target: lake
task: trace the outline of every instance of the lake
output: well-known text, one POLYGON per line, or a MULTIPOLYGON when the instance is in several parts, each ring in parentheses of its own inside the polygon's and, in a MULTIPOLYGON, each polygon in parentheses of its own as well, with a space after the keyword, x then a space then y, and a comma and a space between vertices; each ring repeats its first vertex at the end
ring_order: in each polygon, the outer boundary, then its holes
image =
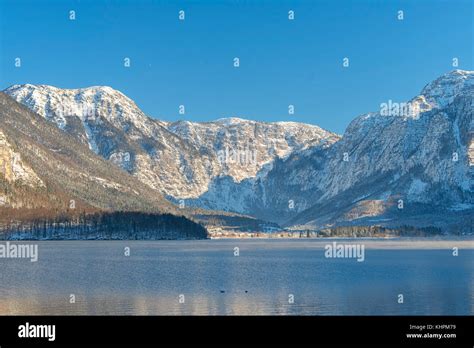
POLYGON ((474 240, 439 240, 405 239, 386 240, 358 239, 254 240, 230 240, 162 241, 64 241, 18 242, 14 243, 36 243, 38 247, 38 262, 31 262, 27 259, 0 258, 0 315, 6 315, 218 315, 474 315, 474 240), (340 244, 356 244, 364 246, 364 259, 361 263, 354 258, 327 258, 325 246, 334 242, 340 244), (458 256, 453 256, 453 247, 458 248, 458 256), (130 248, 130 256, 125 255, 126 248, 130 248), (402 294, 404 303, 399 302, 402 294))

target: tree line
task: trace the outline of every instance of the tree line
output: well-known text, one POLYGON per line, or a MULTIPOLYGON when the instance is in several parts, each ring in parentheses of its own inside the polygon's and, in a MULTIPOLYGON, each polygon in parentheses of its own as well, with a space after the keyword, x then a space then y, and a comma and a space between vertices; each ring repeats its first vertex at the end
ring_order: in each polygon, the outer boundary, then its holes
POLYGON ((125 239, 129 240, 160 239, 207 239, 207 230, 201 225, 185 217, 168 214, 162 214, 139 212, 101 212, 89 213, 83 212, 76 215, 67 214, 63 212, 53 216, 44 216, 32 218, 26 221, 13 219, 4 221, 0 225, 0 239, 28 239, 32 240, 51 239, 125 239))

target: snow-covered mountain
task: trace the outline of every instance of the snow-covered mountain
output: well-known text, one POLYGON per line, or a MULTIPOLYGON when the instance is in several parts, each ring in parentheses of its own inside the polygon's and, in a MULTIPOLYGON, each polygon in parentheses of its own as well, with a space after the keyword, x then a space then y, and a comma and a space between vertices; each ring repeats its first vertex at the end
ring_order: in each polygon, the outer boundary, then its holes
POLYGON ((207 237, 207 230, 201 225, 185 216, 188 212, 177 208, 157 192, 108 161, 90 151, 86 146, 45 119, 4 94, 0 92, 0 239, 31 239, 35 240, 52 239, 201 239, 207 237))
POLYGON ((229 176, 234 182, 240 182, 245 179, 253 177, 276 158, 284 158, 294 151, 329 141, 334 142, 340 138, 336 135, 315 126, 293 122, 284 122, 266 123, 232 117, 217 120, 213 122, 207 122, 201 123, 185 121, 179 121, 168 125, 168 129, 191 144, 202 153, 207 153, 216 155, 219 164, 218 177, 229 176))
POLYGON ((3 91, 17 101, 54 123, 60 128, 73 135, 97 154, 113 162, 129 172, 151 187, 167 194, 176 195, 187 194, 188 192, 199 193, 207 179, 207 173, 213 169, 202 166, 207 157, 198 155, 193 147, 166 129, 163 123, 148 117, 139 109, 133 101, 121 93, 109 87, 94 87, 70 90, 41 85, 15 85, 3 91))
POLYGON ((140 211, 145 212, 183 214, 161 195, 150 191, 149 187, 111 163, 93 153, 89 149, 74 138, 2 93, 0 93, 0 208, 15 208, 44 209, 49 212, 67 212, 71 209, 78 211, 140 211), (72 199, 74 207, 70 208, 72 199))
POLYGON ((474 126, 474 72, 457 70, 442 76, 425 87, 419 95, 407 103, 403 112, 387 113, 381 105, 381 111, 358 116, 348 127, 343 137, 323 154, 312 149, 302 154, 294 154, 269 173, 265 184, 269 193, 272 180, 279 183, 278 197, 282 200, 303 197, 313 197, 311 207, 303 201, 303 209, 295 209, 295 215, 287 224, 307 224, 315 226, 349 223, 399 225, 403 224, 420 225, 450 225, 465 231, 472 229, 474 205, 474 164, 473 160, 474 126), (295 187, 303 173, 307 173, 303 184, 295 187), (466 215, 471 219, 459 218, 466 215), (281 177, 289 178, 286 182, 281 177))
POLYGON ((245 179, 253 177, 276 158, 283 158, 293 151, 328 141, 336 141, 340 137, 316 126, 291 122, 264 123, 234 118, 220 119, 214 122, 200 123, 181 121, 170 123, 159 121, 145 115, 132 100, 120 92, 108 87, 92 87, 81 89, 64 89, 43 85, 27 85, 13 85, 4 91, 16 100, 52 122, 87 145, 96 153, 120 166, 151 187, 160 191, 173 200, 197 198, 215 187, 212 183, 219 178, 224 177, 238 183, 245 179))
POLYGON ((231 118, 203 123, 181 121, 170 123, 149 118, 125 95, 108 87, 95 87, 73 90, 64 90, 46 86, 23 85, 11 87, 4 92, 51 121, 89 146, 96 153, 120 166, 151 187, 163 193, 174 202, 185 200, 186 204, 209 209, 233 211, 292 226, 301 225, 310 228, 343 224, 422 225, 435 225, 465 232, 471 225, 474 208, 474 120, 474 72, 455 70, 428 84, 419 95, 404 103, 384 103, 378 111, 359 116, 351 122, 342 138, 316 126, 290 122, 267 123, 231 118))
POLYGON ((345 224, 359 224, 368 225, 379 224, 391 226, 404 224, 417 226, 434 225, 444 228, 449 225, 456 230, 470 231, 474 207, 473 178, 474 169, 473 72, 457 70, 442 76, 425 87, 419 95, 407 102, 381 106, 380 110, 357 117, 349 126, 340 141, 321 142, 316 145, 292 151, 288 156, 276 159, 269 169, 264 169, 255 176, 236 183, 224 177, 216 178, 212 184, 215 188, 189 203, 211 209, 233 210, 288 225, 303 225, 307 228, 345 224))

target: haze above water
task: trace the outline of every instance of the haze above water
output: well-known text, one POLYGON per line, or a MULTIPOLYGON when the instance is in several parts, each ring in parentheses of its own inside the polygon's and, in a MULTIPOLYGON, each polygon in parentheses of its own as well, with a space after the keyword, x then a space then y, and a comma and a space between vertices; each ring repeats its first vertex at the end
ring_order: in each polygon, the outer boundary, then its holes
POLYGON ((474 315, 474 240, 342 240, 315 239, 311 240, 214 240, 192 241, 57 241, 39 242, 39 260, 35 263, 22 259, 0 259, 0 314, 38 314, 143 315, 435 315, 474 315), (324 246, 333 242, 365 244, 365 262, 358 262, 354 259, 330 259, 324 257, 324 246), (124 247, 131 247, 131 256, 124 256, 124 247), (76 304, 69 303, 70 293, 76 296, 76 304), (397 303, 399 293, 404 295, 404 304, 397 303), (459 256, 453 256, 453 247, 459 247, 459 256), (240 256, 234 256, 234 247, 239 247, 240 256), (294 304, 288 303, 290 293, 294 296, 294 304), (180 295, 184 295, 184 303, 179 303, 180 295))

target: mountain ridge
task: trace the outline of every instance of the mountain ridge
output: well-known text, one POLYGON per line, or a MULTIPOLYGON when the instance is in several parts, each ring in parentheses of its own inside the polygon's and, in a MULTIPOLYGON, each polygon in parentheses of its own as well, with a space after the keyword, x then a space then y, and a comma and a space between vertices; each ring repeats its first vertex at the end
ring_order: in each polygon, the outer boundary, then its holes
POLYGON ((58 127, 75 136, 97 154, 115 163, 153 188, 175 199, 197 198, 206 191, 213 180, 221 176, 229 176, 238 182, 255 175, 266 163, 271 162, 274 158, 288 155, 293 150, 327 138, 337 139, 337 135, 324 130, 316 126, 296 123, 287 129, 289 124, 268 123, 232 118, 203 123, 185 121, 165 122, 148 117, 126 96, 109 88, 92 88, 63 90, 45 85, 16 85, 5 90, 6 94, 57 125, 58 127))
POLYGON ((0 92, 0 239, 82 239, 86 238, 99 239, 162 239, 185 238, 207 238, 207 232, 203 226, 191 220, 188 213, 174 206, 157 192, 150 192, 149 187, 108 161, 92 152, 74 137, 17 102, 5 94, 0 92), (143 227, 143 231, 137 231, 138 227, 143 227))
MULTIPOLYGON (((176 121, 168 122, 150 119, 131 100, 121 93, 116 101, 107 97, 93 98, 84 93, 73 100, 98 102, 90 118, 64 114, 64 130, 87 142, 92 150, 124 169, 152 188, 161 192, 174 203, 214 210, 232 211, 291 226, 298 225, 320 228, 342 224, 375 223, 387 226, 408 222, 430 210, 446 212, 446 219, 440 218, 440 228, 453 225, 452 211, 468 212, 474 208, 473 185, 474 162, 473 119, 474 71, 453 70, 425 85, 418 95, 403 103, 386 103, 377 111, 358 116, 350 123, 342 136, 311 125, 294 122, 261 122, 234 117, 205 122, 176 121), (76 116, 88 131, 81 131, 79 126, 70 126, 76 116), (93 137, 96 147, 90 144, 93 137)), ((60 89, 46 98, 32 85, 26 87, 16 86, 5 91, 13 98, 61 127, 62 121, 56 104, 46 100, 61 101, 60 89)), ((420 221, 421 226, 430 223, 432 216, 420 221)))

